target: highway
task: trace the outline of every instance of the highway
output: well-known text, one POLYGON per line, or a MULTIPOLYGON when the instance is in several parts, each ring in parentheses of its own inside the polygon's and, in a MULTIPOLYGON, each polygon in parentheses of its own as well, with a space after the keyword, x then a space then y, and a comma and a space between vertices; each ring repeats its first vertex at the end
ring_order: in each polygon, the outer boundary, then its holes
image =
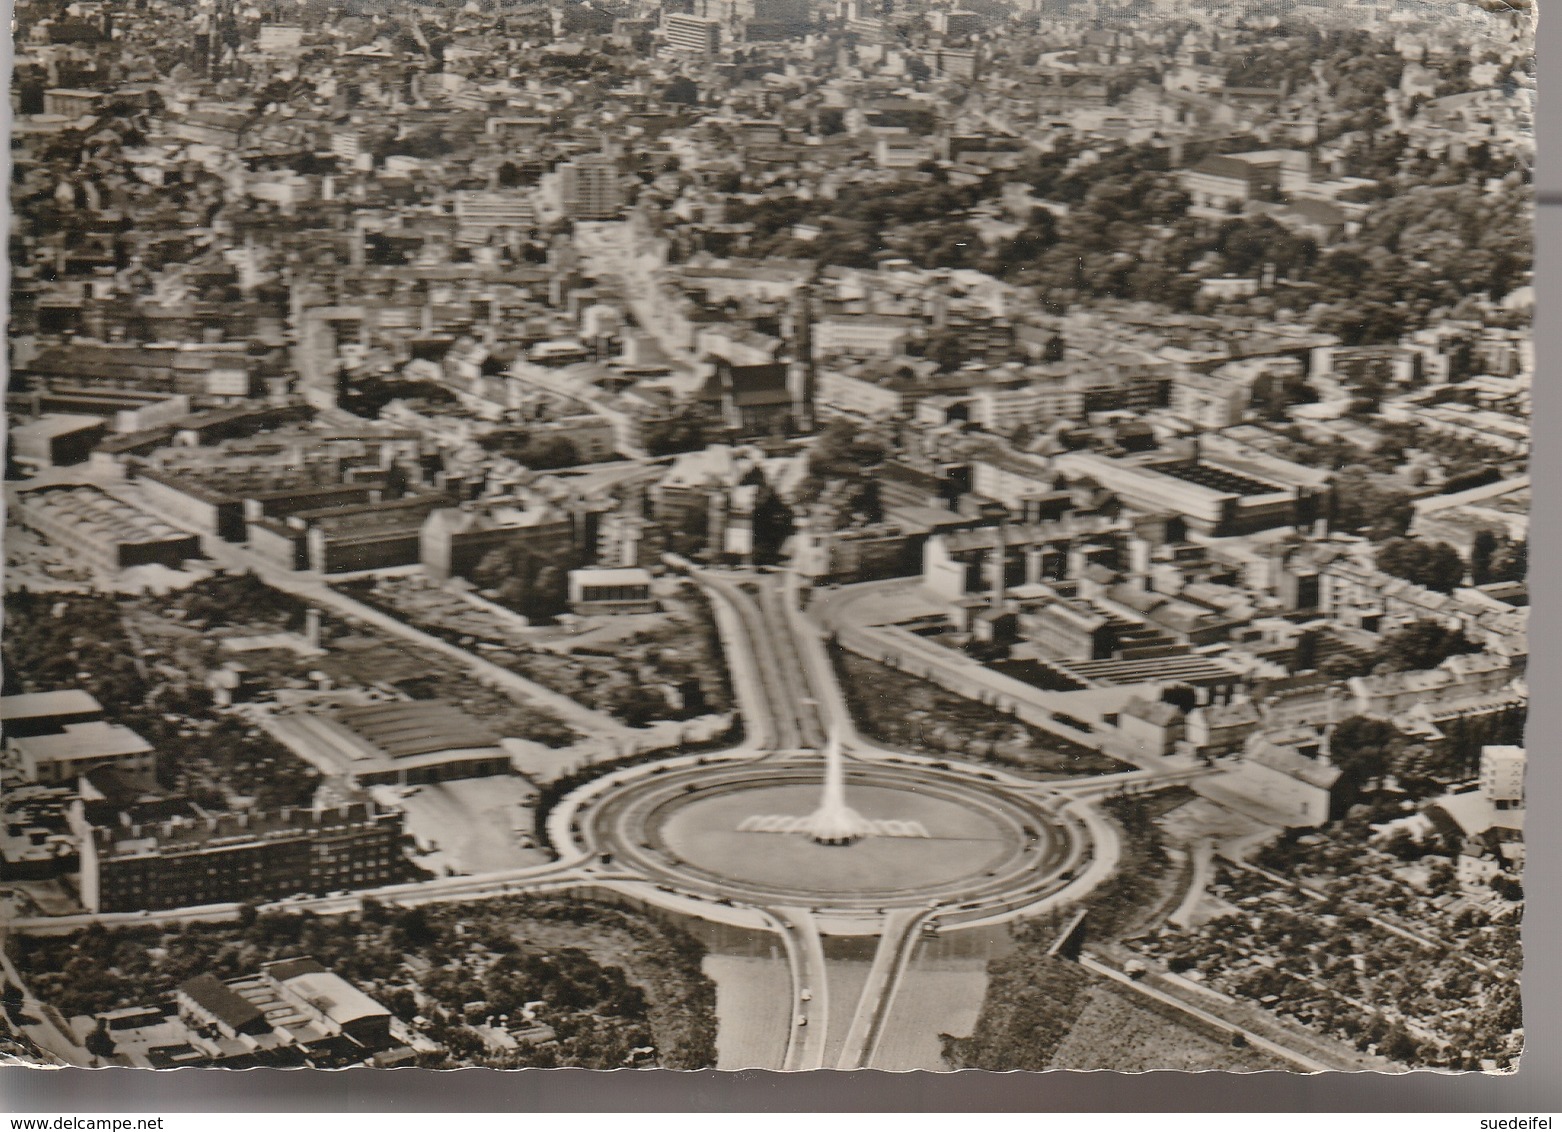
POLYGON ((736 652, 751 659, 746 684, 750 702, 744 703, 745 720, 766 738, 764 745, 782 756, 801 750, 821 751, 827 738, 827 727, 820 713, 820 698, 815 691, 815 681, 805 669, 783 598, 770 578, 759 576, 736 582, 712 570, 691 569, 690 574, 732 612, 743 637, 736 652), (751 593, 745 586, 752 586, 758 593, 751 593))

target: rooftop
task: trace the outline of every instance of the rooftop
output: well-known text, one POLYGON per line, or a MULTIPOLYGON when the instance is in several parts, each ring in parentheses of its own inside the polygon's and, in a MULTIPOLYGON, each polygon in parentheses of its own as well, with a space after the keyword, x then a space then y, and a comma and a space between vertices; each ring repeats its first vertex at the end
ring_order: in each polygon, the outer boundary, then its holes
POLYGON ((264 1013, 211 974, 201 974, 182 983, 178 989, 205 1011, 234 1030, 241 1032, 265 1022, 264 1013))
POLYGON ((480 723, 448 703, 432 700, 359 706, 340 709, 335 716, 338 722, 391 758, 398 759, 449 750, 498 747, 500 739, 480 723))
POLYGON ((65 689, 0 697, 0 720, 34 720, 57 716, 97 713, 102 711, 101 705, 90 693, 77 689, 65 689))
POLYGON ((18 738, 14 742, 24 758, 37 763, 66 762, 82 759, 129 756, 150 752, 152 748, 142 737, 128 727, 101 721, 67 724, 62 733, 18 738))

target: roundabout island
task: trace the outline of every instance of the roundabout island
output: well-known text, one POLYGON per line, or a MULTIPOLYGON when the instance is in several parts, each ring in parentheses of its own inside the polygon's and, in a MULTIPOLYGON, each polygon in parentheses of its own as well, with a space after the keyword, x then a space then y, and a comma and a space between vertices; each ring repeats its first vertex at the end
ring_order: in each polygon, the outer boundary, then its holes
MULTIPOLYGON (((817 631, 798 616, 796 595, 773 577, 749 576, 743 585, 709 571, 691 571, 712 597, 734 672, 747 738, 735 748, 613 768, 560 798, 547 815, 548 839, 559 856, 559 876, 688 918, 737 930, 743 939, 769 938, 788 970, 790 1000, 751 988, 747 976, 729 975, 717 1000, 728 1004, 720 1064, 727 1068, 907 1067, 936 1062, 942 1011, 919 1011, 917 995, 938 994, 940 955, 984 954, 1010 922, 1077 903, 1112 873, 1118 863, 1118 836, 1092 805, 1113 784, 1103 780, 1035 781, 999 770, 881 747, 857 733, 817 631), (930 1048, 912 1057, 902 1048, 909 1033, 930 1048), (907 984, 905 1016, 894 1015, 907 984)), ((984 977, 956 995, 968 1010, 978 1007, 984 977)))
POLYGON ((976 773, 920 762, 846 761, 836 741, 823 753, 806 752, 781 760, 646 767, 640 773, 580 799, 569 828, 575 852, 610 864, 614 872, 644 877, 658 894, 755 907, 802 905, 822 914, 880 914, 899 907, 994 913, 1019 909, 1069 884, 1089 857, 1089 840, 1079 820, 1059 811, 1055 798, 1013 788, 976 773))

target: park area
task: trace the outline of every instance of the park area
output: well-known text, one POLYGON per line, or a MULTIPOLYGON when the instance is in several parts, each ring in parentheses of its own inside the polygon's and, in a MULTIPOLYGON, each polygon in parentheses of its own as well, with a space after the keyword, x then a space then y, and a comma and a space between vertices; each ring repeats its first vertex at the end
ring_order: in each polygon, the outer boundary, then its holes
POLYGON ((567 746, 577 738, 573 729, 545 709, 522 702, 478 680, 455 661, 397 639, 370 626, 321 615, 317 644, 306 632, 307 602, 278 591, 249 575, 218 577, 173 596, 124 604, 125 626, 159 662, 194 679, 230 663, 242 667, 245 683, 259 699, 277 691, 368 690, 392 699, 442 700, 481 720, 495 732, 555 747, 567 746))
POLYGON ((933 683, 836 646, 831 655, 849 709, 863 735, 887 747, 937 757, 988 763, 1023 776, 1046 780, 1119 772, 1131 768, 1116 760, 1058 736, 1042 732, 993 707, 962 696, 933 683))
POLYGON ((416 628, 474 652, 490 662, 633 727, 729 712, 733 701, 725 662, 709 605, 697 588, 681 579, 659 579, 654 592, 661 609, 657 612, 576 617, 563 614, 556 624, 531 624, 515 613, 464 590, 441 585, 420 576, 354 580, 337 586, 344 594, 416 628))

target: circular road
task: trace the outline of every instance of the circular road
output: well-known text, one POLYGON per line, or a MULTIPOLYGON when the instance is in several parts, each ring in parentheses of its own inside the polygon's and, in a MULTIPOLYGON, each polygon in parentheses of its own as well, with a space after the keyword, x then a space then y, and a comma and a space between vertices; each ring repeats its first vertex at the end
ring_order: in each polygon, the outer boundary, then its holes
POLYGON ((643 876, 663 891, 752 905, 796 904, 851 912, 934 904, 973 908, 1027 901, 1068 883, 1087 849, 1082 829, 1034 799, 975 774, 920 765, 850 764, 846 777, 847 803, 868 819, 916 823, 928 836, 869 836, 844 847, 818 844, 804 834, 742 831, 745 819, 757 816, 806 816, 819 805, 823 772, 820 759, 777 763, 649 768, 646 773, 584 803, 571 830, 581 851, 610 854, 614 866, 643 876))

